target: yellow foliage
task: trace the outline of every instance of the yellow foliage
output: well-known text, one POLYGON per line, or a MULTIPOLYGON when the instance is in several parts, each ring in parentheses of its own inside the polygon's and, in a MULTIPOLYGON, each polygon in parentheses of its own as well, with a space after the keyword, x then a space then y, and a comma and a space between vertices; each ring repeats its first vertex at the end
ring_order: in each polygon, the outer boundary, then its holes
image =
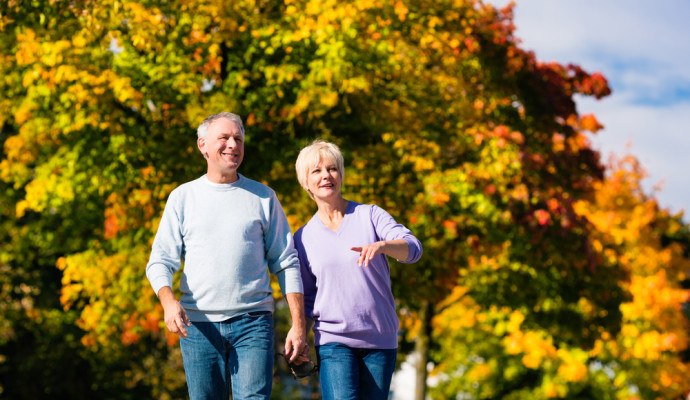
POLYGON ((503 340, 503 344, 506 349, 506 352, 511 355, 516 355, 521 353, 523 349, 521 341, 522 336, 522 332, 514 332, 508 336, 503 340))
POLYGON ((420 157, 415 159, 414 168, 415 171, 421 173, 421 172, 430 171, 434 169, 435 165, 434 161, 430 159, 420 157))
POLYGON ((566 396, 568 389, 566 385, 559 383, 549 379, 546 379, 542 385, 542 389, 544 394, 547 398, 562 398, 566 396))
POLYGON ((322 94, 319 99, 321 104, 327 107, 333 107, 337 104, 338 100, 338 96, 337 92, 329 92, 322 94))
POLYGON ((516 331, 511 333, 501 341, 508 354, 513 355, 523 354, 521 361, 527 368, 535 369, 539 367, 545 358, 550 359, 554 358, 556 354, 556 349, 552 343, 552 339, 543 332, 531 331, 516 331))
POLYGON ((406 332, 406 337, 411 341, 418 337, 421 327, 421 321, 417 313, 406 310, 401 310, 400 315, 400 326, 402 331, 406 332))
POLYGON ((492 373, 490 366, 485 363, 479 363, 481 364, 476 364, 467 372, 469 380, 476 382, 482 382, 486 380, 492 373))
POLYGON ((579 349, 569 350, 562 348, 556 352, 561 363, 558 369, 558 375, 562 377, 569 382, 579 382, 587 375, 587 367, 585 363, 587 360, 587 354, 579 349))
POLYGON ((587 372, 587 367, 583 363, 577 362, 573 362, 560 365, 558 369, 558 375, 561 376, 570 382, 578 382, 582 380, 585 376, 587 372))
POLYGON ((81 48, 85 46, 87 43, 87 41, 83 34, 78 34, 72 37, 72 45, 77 48, 81 48))
POLYGON ((509 322, 507 325, 507 331, 510 333, 517 332, 525 318, 524 314, 523 314, 518 310, 514 310, 510 315, 509 322))
MULTIPOLYGON (((643 192, 640 183, 645 173, 634 158, 629 157, 620 161, 605 182, 596 185, 596 196, 592 202, 578 201, 574 207, 575 211, 589 220, 596 228, 597 234, 592 241, 592 250, 603 256, 605 262, 617 266, 630 274, 629 282, 622 285, 631 295, 630 301, 621 304, 622 324, 619 334, 615 337, 602 334, 602 340, 597 342, 589 354, 609 354, 624 363, 631 362, 647 367, 649 375, 650 389, 670 395, 690 391, 687 379, 687 367, 678 359, 678 354, 687 349, 689 325, 681 310, 681 304, 690 300, 690 292, 679 284, 690 267, 690 262, 683 255, 678 245, 663 245, 660 232, 671 232, 675 223, 665 211, 659 209, 655 199, 647 197, 643 192), (672 365, 683 365, 682 367, 666 369, 672 365)), ((628 377, 624 371, 618 371, 614 383, 621 388, 628 384, 628 377)), ((594 131, 598 124, 595 119, 580 121, 594 131)), ((563 369, 563 373, 576 375, 576 369, 563 369)))
POLYGON ((24 208, 30 208, 34 210, 39 211, 43 210, 46 204, 46 193, 48 193, 48 188, 52 186, 52 182, 46 179, 36 179, 29 183, 25 188, 26 191, 25 200, 28 206, 24 208))
POLYGON ((408 13, 409 13, 409 10, 402 1, 397 1, 394 6, 395 12, 400 20, 401 21, 405 21, 408 13))
POLYGON ((36 40, 36 33, 31 29, 27 29, 24 33, 17 34, 17 41, 19 45, 19 50, 15 53, 15 59, 18 66, 34 64, 40 55, 40 45, 36 40))
POLYGON ((522 363, 528 368, 533 369, 537 369, 540 365, 542 361, 543 355, 540 351, 532 351, 522 356, 522 363))

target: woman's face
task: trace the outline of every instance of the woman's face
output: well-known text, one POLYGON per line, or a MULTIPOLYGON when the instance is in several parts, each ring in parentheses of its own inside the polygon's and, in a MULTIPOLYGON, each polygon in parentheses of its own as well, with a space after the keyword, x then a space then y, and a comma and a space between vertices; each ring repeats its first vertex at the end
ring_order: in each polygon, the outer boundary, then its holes
POLYGON ((307 187, 309 191, 315 199, 320 199, 339 198, 342 185, 342 176, 335 163, 321 156, 318 164, 307 171, 307 187))

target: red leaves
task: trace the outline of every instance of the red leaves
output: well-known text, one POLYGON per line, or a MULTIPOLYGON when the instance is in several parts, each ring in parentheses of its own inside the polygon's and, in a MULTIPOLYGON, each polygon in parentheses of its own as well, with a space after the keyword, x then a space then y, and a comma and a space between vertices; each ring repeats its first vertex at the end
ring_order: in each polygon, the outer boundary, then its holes
MULTIPOLYGON (((534 95, 542 98, 541 107, 551 107, 556 114, 564 118, 576 113, 573 95, 578 94, 594 96, 598 99, 602 98, 611 93, 607 80, 602 74, 598 73, 589 74, 580 67, 572 64, 565 66, 555 62, 546 63, 537 61, 533 66, 533 70, 529 77, 532 81, 529 85, 535 89, 534 95)), ((523 52, 522 57, 527 57, 523 52)))
POLYGON ((582 71, 578 66, 573 68, 577 68, 580 73, 580 79, 574 82, 575 87, 579 93, 587 95, 592 95, 599 99, 603 98, 611 93, 607 79, 599 72, 588 75, 582 71))
POLYGON ((541 209, 537 210, 533 213, 539 224, 543 226, 547 224, 551 219, 549 212, 545 210, 541 209))

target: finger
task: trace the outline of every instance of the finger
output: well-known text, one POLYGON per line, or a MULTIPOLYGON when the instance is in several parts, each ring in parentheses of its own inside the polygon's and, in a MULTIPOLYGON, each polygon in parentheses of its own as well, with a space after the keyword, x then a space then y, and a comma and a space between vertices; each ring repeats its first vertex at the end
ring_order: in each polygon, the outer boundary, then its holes
POLYGON ((289 338, 287 338, 285 344, 284 353, 287 357, 288 356, 292 353, 292 348, 293 344, 291 339, 289 338))
POLYGON ((185 328, 185 324, 181 318, 177 318, 179 319, 176 319, 177 328, 179 333, 178 333, 182 338, 186 338, 187 336, 187 331, 185 328))
POLYGON ((360 254, 357 260, 357 264, 361 267, 362 266, 363 258, 363 247, 351 247, 351 250, 357 252, 361 253, 360 254))
POLYGON ((177 327, 173 320, 172 322, 166 322, 166 326, 171 333, 177 334, 177 327))
POLYGON ((293 344, 292 352, 289 358, 290 362, 296 361, 298 359, 303 356, 304 350, 307 346, 300 344, 299 345, 299 342, 293 344))
POLYGON ((300 354, 300 349, 296 346, 292 348, 292 351, 289 357, 289 361, 292 362, 296 360, 300 354))
POLYGON ((367 253, 363 253, 363 257, 364 259, 363 264, 364 262, 364 267, 368 267, 369 262, 371 259, 372 258, 371 253, 370 251, 365 252, 367 253))
POLYGON ((372 257, 372 252, 371 248, 365 248, 362 253, 363 266, 368 268, 368 264, 372 257))
POLYGON ((309 346, 307 345, 305 345, 303 349, 302 354, 301 353, 300 357, 303 358, 309 359, 309 346))

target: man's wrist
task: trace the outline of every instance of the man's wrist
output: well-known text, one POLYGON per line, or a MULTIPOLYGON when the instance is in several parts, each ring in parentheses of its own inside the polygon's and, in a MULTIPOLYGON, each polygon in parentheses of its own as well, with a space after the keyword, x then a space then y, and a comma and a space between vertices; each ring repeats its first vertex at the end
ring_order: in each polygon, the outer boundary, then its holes
POLYGON ((166 286, 166 287, 161 288, 158 293, 159 301, 160 301, 162 306, 164 307, 168 306, 177 302, 177 301, 171 288, 166 286))

